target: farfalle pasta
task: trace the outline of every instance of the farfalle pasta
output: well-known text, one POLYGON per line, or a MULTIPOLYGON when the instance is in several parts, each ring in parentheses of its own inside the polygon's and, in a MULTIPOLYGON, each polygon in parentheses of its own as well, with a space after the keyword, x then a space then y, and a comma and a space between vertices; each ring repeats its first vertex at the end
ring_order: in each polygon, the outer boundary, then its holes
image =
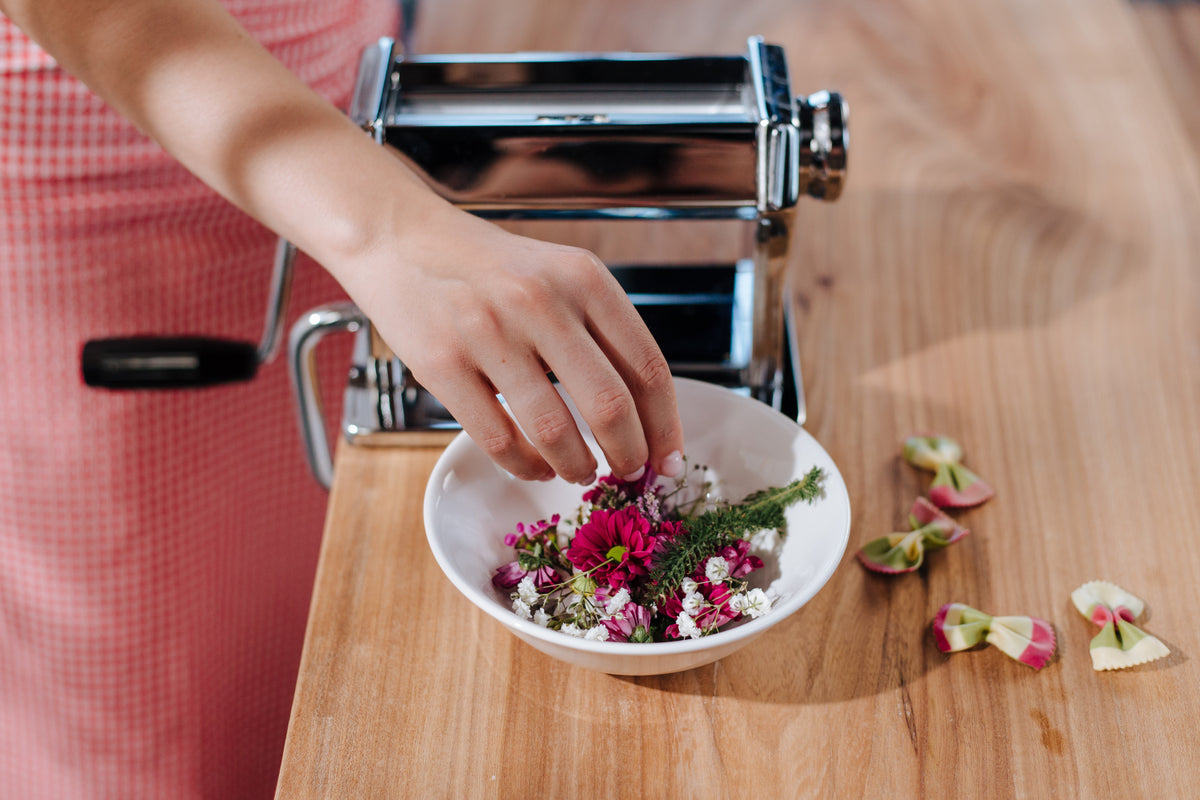
POLYGON ((1160 640, 1137 627, 1132 622, 1144 612, 1144 602, 1123 589, 1105 581, 1091 581, 1077 588, 1071 595, 1072 602, 1080 613, 1102 628, 1089 645, 1094 670, 1099 671, 1127 668, 1159 659, 1169 654, 1169 650, 1160 640))
POLYGON ((969 534, 969 530, 963 527, 925 498, 917 498, 910 511, 909 518, 910 531, 892 533, 869 542, 858 551, 857 557, 864 566, 872 571, 893 574, 915 571, 923 564, 925 552, 943 548, 958 541, 969 534))
POLYGON ((974 647, 984 642, 996 647, 1011 658, 1040 670, 1052 657, 1056 648, 1056 638, 1053 627, 1045 620, 1029 616, 992 616, 961 603, 948 603, 941 608, 933 623, 933 631, 938 648, 943 652, 956 652, 974 647))
POLYGON ((956 440, 940 435, 920 435, 907 438, 903 448, 903 457, 910 465, 936 473, 929 492, 930 500, 940 508, 964 508, 981 504, 995 495, 994 489, 977 475, 962 464, 963 449, 956 440))

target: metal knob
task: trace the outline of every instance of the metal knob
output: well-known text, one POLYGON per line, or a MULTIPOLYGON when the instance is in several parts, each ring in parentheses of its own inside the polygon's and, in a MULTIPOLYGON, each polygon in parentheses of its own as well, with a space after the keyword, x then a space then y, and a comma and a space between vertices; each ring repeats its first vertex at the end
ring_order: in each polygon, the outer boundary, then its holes
POLYGON ((843 97, 837 92, 821 91, 798 99, 800 150, 800 185, 804 194, 826 201, 836 200, 842 191, 846 173, 848 138, 847 123, 848 107, 843 97))

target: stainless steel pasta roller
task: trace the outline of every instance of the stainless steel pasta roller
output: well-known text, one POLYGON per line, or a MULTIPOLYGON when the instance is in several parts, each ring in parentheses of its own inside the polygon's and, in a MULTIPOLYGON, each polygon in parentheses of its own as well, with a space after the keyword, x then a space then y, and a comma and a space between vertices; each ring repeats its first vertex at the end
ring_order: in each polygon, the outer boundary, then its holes
MULTIPOLYGON (((783 49, 753 37, 741 55, 539 53, 405 56, 392 39, 383 39, 363 53, 350 114, 380 145, 389 147, 446 199, 480 216, 500 220, 584 220, 595 224, 645 219, 666 227, 685 220, 738 220, 751 229, 745 254, 727 263, 616 263, 611 267, 654 334, 676 374, 705 379, 749 394, 804 422, 804 396, 792 328, 785 265, 794 207, 802 195, 831 202, 841 194, 846 171, 846 104, 838 94, 824 91, 799 98, 793 94, 783 49)), ((342 430, 348 441, 363 445, 404 445, 446 440, 459 429, 444 409, 411 375, 356 306, 340 302, 307 312, 290 332, 289 356, 309 461, 318 480, 328 487, 333 474, 311 354, 325 334, 343 329, 356 332, 342 430)), ((286 297, 287 269, 277 269, 273 297, 286 297)))

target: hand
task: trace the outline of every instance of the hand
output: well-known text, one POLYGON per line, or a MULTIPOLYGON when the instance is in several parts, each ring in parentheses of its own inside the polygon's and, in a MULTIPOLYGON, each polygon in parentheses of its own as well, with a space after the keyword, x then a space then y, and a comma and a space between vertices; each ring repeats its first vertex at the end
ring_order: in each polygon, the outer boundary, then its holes
POLYGON ((661 474, 673 476, 682 470, 683 439, 669 367, 642 320, 609 270, 591 252, 516 236, 440 201, 431 201, 418 218, 410 208, 400 233, 375 244, 351 270, 338 269, 348 290, 417 379, 442 402, 474 440, 498 464, 522 479, 549 479, 557 475, 578 484, 594 482, 597 464, 546 372, 554 373, 591 429, 615 475, 637 477, 647 461, 661 474), (495 394, 502 393, 525 436, 502 407, 495 394))
POLYGON ((634 308, 607 269, 591 253, 517 237, 459 210, 437 197, 421 180, 255 43, 216 0, 93 2, 89 0, 0 0, 0 9, 36 39, 64 65, 160 143, 207 184, 320 261, 341 282, 396 352, 492 458, 516 476, 589 482, 597 465, 545 371, 551 370, 574 399, 617 476, 636 475, 647 461, 663 475, 681 471, 682 434, 667 364, 634 308), (523 437, 496 398, 502 392, 527 438, 523 437))

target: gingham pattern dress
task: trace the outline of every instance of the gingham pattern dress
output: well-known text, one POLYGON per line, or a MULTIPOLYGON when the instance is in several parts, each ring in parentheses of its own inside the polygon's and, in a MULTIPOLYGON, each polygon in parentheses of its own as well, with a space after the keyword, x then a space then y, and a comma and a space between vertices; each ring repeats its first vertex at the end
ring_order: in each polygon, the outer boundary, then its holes
MULTIPOLYGON (((250 382, 200 390, 117 392, 85 388, 80 377, 80 349, 87 339, 136 334, 196 334, 255 341, 261 331, 275 237, 204 187, 0 16, 0 799, 270 797, 278 768, 304 631, 326 496, 306 471, 283 359, 278 358, 250 382)), ((341 107, 346 107, 361 47, 396 30, 394 0, 228 0, 227 7, 298 76, 341 107)), ((291 306, 292 314, 339 296, 335 283, 314 264, 301 262, 291 306)))

